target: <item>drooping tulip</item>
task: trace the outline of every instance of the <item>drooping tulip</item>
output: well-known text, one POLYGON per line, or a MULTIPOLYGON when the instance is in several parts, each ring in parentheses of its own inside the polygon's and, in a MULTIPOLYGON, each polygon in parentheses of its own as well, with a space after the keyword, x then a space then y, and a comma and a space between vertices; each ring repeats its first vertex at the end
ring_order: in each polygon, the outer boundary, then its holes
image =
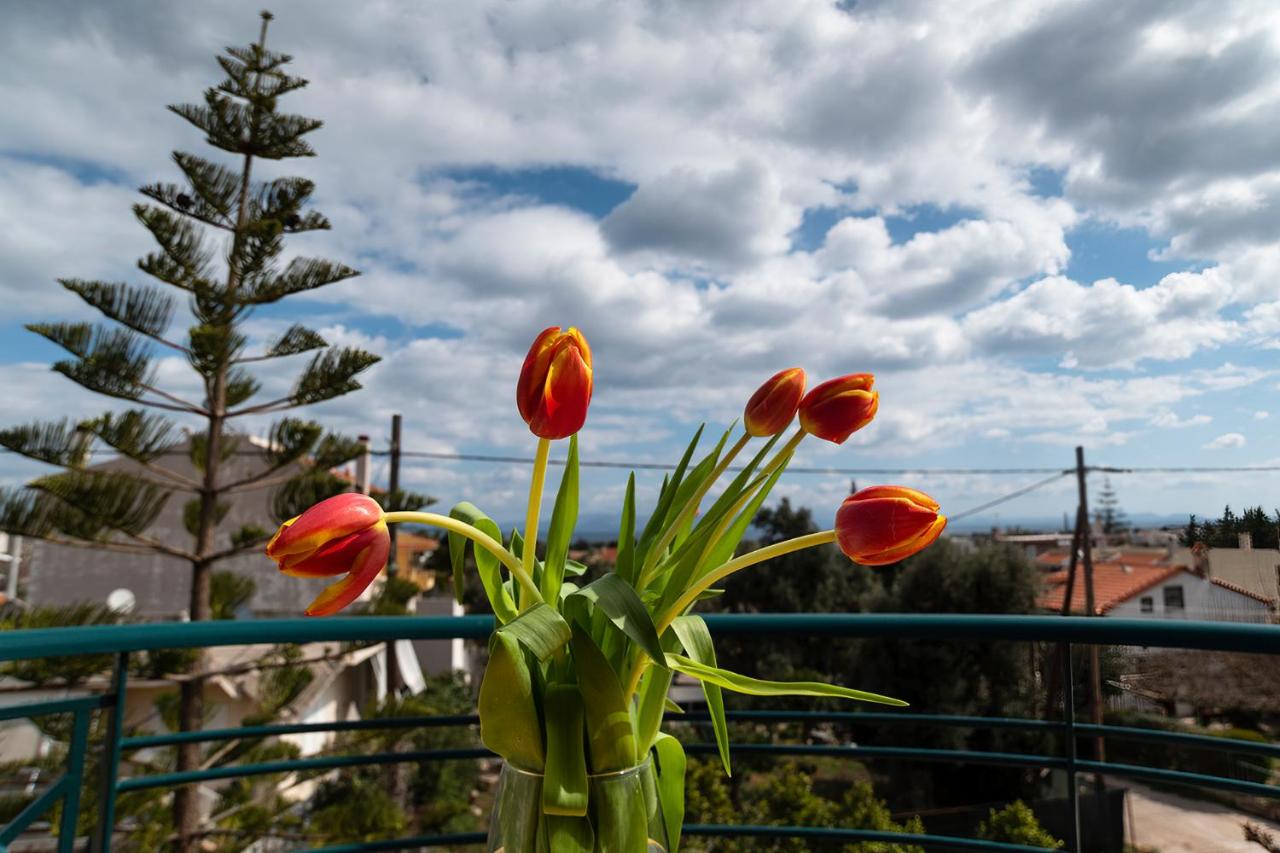
POLYGON ((886 485, 866 488, 846 498, 836 514, 835 525, 837 542, 842 551, 856 563, 870 566, 887 565, 904 559, 924 549, 939 537, 947 522, 946 516, 939 514, 939 504, 927 494, 907 487, 886 485))
POLYGON ((851 374, 826 381, 813 388, 801 401, 799 411, 801 426, 807 433, 841 445, 851 435, 871 422, 877 412, 879 395, 873 388, 874 375, 864 374, 851 374))
POLYGON ((380 505, 363 494, 341 494, 316 504, 300 515, 284 523, 267 545, 266 552, 285 575, 308 578, 328 577, 345 574, 342 579, 324 589, 305 611, 308 616, 322 616, 336 613, 356 600, 373 581, 386 564, 390 551, 390 536, 380 505))
POLYGON ((545 439, 562 439, 579 432, 585 421, 593 387, 591 352, 586 340, 575 327, 563 331, 556 325, 541 332, 533 343, 525 359, 517 385, 517 402, 520 414, 535 435, 545 439))
POLYGON ((760 386, 749 399, 744 412, 744 425, 747 433, 756 437, 769 437, 777 434, 786 428, 794 418, 804 394, 806 379, 804 370, 798 367, 780 371, 760 386))

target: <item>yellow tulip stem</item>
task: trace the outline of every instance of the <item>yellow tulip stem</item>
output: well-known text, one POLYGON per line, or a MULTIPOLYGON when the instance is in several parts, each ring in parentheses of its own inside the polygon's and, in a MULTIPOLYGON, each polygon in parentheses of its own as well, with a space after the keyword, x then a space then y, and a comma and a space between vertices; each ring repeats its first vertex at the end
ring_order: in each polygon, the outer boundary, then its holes
MULTIPOLYGON (((786 540, 748 553, 725 563, 702 578, 673 604, 656 623, 656 632, 660 638, 676 619, 696 601, 699 596, 717 582, 738 571, 768 560, 804 549, 834 542, 836 537, 836 531, 831 529, 786 540)), ((648 658, 641 655, 632 668, 625 695, 629 697, 635 694, 641 679, 648 665, 648 658)))
POLYGON ((659 559, 680 529, 697 510, 706 494, 752 437, 749 433, 744 433, 740 439, 733 445, 694 494, 689 497, 675 519, 667 528, 646 556, 645 565, 636 586, 638 590, 643 590, 654 575, 659 559))
POLYGON ((766 466, 762 470, 762 474, 768 475, 789 459, 800 443, 808 433, 800 426, 793 435, 766 466))
POLYGON ((414 511, 399 511, 384 514, 383 520, 388 523, 412 523, 441 528, 464 536, 491 553, 508 569, 524 591, 532 597, 533 603, 541 603, 543 599, 529 572, 524 569, 519 561, 499 542, 473 526, 458 519, 433 513, 414 511))
MULTIPOLYGON (((550 446, 550 439, 539 438, 533 467, 524 532, 523 563, 523 572, 531 578, 536 558, 536 549, 540 511, 543 493, 550 446)), ((524 610, 528 604, 522 594, 520 610, 524 610)))
POLYGON ((701 578, 673 604, 657 623, 659 637, 672 622, 697 600, 698 596, 721 580, 741 570, 776 557, 804 549, 835 542, 836 530, 831 529, 786 540, 745 554, 727 562, 701 578))

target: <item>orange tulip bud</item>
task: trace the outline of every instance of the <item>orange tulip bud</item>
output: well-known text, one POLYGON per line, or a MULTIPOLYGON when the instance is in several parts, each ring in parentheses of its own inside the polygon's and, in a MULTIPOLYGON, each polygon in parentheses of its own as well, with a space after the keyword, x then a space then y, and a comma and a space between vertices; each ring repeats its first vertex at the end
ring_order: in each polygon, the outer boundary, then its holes
POLYGON ((381 507, 369 497, 359 494, 342 494, 318 503, 297 517, 285 522, 267 545, 267 556, 276 561, 281 572, 295 577, 314 578, 346 574, 342 579, 326 588, 305 611, 310 616, 332 615, 355 601, 372 582, 386 564, 390 551, 390 538, 381 507))
POLYGON ((794 418, 804 393, 806 377, 802 368, 792 368, 778 372, 758 388, 749 400, 744 413, 744 425, 747 433, 756 437, 766 437, 776 435, 788 426, 794 418))
POLYGON ((871 374, 850 374, 824 382, 812 389, 800 403, 799 412, 801 426, 807 433, 841 445, 850 435, 870 423, 878 409, 879 392, 872 390, 875 377, 871 374))
POLYGON ((563 333, 558 326, 548 328, 538 335, 528 353, 522 368, 517 387, 517 403, 521 415, 536 436, 547 439, 565 438, 579 431, 585 421, 592 393, 592 366, 590 348, 581 333, 573 326, 563 333))
POLYGON ((842 551, 856 563, 871 566, 885 565, 900 561, 922 550, 936 540, 946 526, 947 518, 939 513, 939 505, 934 499, 920 491, 900 486, 872 486, 846 498, 836 515, 835 526, 837 541, 842 551))

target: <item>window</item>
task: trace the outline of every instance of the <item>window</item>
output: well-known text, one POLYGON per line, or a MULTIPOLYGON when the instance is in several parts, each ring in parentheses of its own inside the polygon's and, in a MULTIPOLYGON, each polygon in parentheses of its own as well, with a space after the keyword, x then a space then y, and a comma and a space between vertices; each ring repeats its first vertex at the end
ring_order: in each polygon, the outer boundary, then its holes
POLYGON ((1163 589, 1163 600, 1165 609, 1184 609, 1185 605, 1184 596, 1184 588, 1180 585, 1168 586, 1163 589))
POLYGON ((1142 613, 1153 613, 1153 598, 1149 596, 1140 598, 1140 608, 1142 613))

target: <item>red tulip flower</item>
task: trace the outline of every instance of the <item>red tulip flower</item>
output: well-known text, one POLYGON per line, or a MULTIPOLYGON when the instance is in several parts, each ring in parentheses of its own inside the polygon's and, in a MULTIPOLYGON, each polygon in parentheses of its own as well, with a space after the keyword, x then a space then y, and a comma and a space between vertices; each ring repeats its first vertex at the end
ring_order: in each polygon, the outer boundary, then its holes
POLYGON ((548 328, 538 335, 526 356, 517 385, 517 402, 520 414, 535 435, 544 439, 560 439, 576 434, 584 424, 592 393, 592 368, 590 348, 581 333, 574 326, 563 332, 557 326, 548 328))
POLYGON ((308 616, 322 616, 336 613, 356 600, 378 575, 387 562, 390 551, 390 537, 381 507, 368 496, 353 493, 338 495, 316 504, 299 516, 284 523, 267 545, 266 552, 284 574, 307 578, 328 577, 345 574, 342 579, 326 588, 305 611, 308 616))
POLYGON ((850 374, 824 382, 812 389, 799 404, 799 415, 802 428, 808 433, 840 445, 855 432, 870 423, 877 411, 879 396, 877 391, 871 390, 875 380, 873 374, 850 374))
POLYGON ((789 425, 794 418, 804 394, 806 379, 805 372, 800 368, 792 368, 778 372, 758 388, 749 400, 744 413, 744 426, 748 434, 757 437, 768 437, 778 434, 789 425))
POLYGON ((947 518, 939 513, 939 505, 934 499, 920 491, 900 486, 872 486, 846 498, 836 515, 835 526, 837 542, 842 551, 856 563, 871 566, 885 565, 900 561, 922 550, 936 540, 946 526, 947 518))

